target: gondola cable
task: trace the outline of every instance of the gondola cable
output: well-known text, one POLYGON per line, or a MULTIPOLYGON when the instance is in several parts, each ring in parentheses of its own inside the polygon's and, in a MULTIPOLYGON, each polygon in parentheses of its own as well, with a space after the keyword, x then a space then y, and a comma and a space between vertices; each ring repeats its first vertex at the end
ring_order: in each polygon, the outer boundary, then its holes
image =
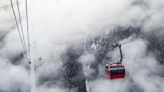
POLYGON ((13 11, 14 16, 16 23, 17 29, 18 29, 21 42, 23 48, 23 52, 27 59, 29 64, 30 64, 30 73, 31 81, 31 85, 30 89, 31 87, 30 91, 32 92, 36 92, 36 87, 35 78, 34 63, 31 64, 31 56, 30 52, 31 54, 30 49, 30 37, 29 30, 28 17, 28 13, 27 0, 25 1, 26 9, 26 26, 27 30, 26 28, 27 32, 27 43, 28 41, 27 46, 28 46, 26 49, 26 43, 25 39, 24 32, 22 24, 21 16, 19 7, 19 3, 18 0, 16 0, 17 4, 17 6, 18 10, 17 8, 19 15, 19 19, 18 18, 17 20, 16 14, 14 8, 13 2, 14 1, 10 0, 12 9, 13 11), (19 20, 20 24, 21 29, 20 27, 19 29, 18 21, 19 20))
POLYGON ((27 49, 29 58, 29 62, 31 62, 31 53, 30 44, 30 40, 29 27, 29 22, 28 18, 29 20, 28 13, 28 5, 27 0, 25 0, 26 12, 26 24, 27 38, 27 45, 28 43, 27 47, 29 47, 27 49))
POLYGON ((18 0, 16 0, 16 2, 18 13, 18 17, 20 24, 21 31, 22 37, 24 44, 26 52, 27 50, 26 43, 24 33, 24 29, 23 28, 21 16, 19 3, 18 0))
POLYGON ((28 60, 30 61, 28 61, 30 65, 30 69, 31 83, 31 87, 30 91, 33 92, 37 92, 37 89, 35 79, 35 75, 34 62, 32 63, 31 59, 31 55, 30 44, 30 40, 29 27, 29 22, 28 18, 29 20, 28 15, 28 4, 27 0, 25 0, 26 16, 26 24, 27 38, 27 43, 28 41, 27 45, 28 43, 27 48, 28 46, 27 51, 29 59, 28 57, 28 60))
POLYGON ((27 25, 26 26, 27 30, 26 28, 27 32, 27 36, 28 40, 27 38, 28 42, 28 47, 29 57, 31 57, 31 56, 30 52, 31 54, 30 46, 30 40, 29 27, 28 14, 28 9, 27 0, 25 0, 26 10, 26 23, 27 25))
POLYGON ((14 9, 13 1, 11 0, 10 1, 10 2, 12 10, 14 16, 15 24, 16 22, 16 27, 18 31, 19 37, 20 40, 22 45, 23 53, 28 60, 28 56, 25 54, 26 48, 25 47, 24 40, 22 38, 21 32, 19 27, 17 19, 15 10, 14 9))

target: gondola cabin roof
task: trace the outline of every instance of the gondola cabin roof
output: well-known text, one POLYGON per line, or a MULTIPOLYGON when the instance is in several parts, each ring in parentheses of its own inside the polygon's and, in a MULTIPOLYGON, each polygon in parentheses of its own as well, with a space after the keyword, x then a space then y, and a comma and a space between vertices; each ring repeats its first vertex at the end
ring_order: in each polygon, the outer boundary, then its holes
POLYGON ((117 64, 113 63, 115 64, 106 64, 106 66, 112 66, 110 67, 115 66, 125 66, 122 64, 117 64))

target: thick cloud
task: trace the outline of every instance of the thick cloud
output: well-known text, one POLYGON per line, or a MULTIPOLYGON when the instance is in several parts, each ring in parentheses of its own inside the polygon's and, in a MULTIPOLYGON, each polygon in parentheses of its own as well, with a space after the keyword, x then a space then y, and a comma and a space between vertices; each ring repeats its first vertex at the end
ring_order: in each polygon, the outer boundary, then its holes
MULTIPOLYGON (((151 30, 164 25, 163 21, 164 1, 162 0, 29 0, 29 22, 32 59, 35 63, 35 73, 36 77, 37 91, 42 92, 85 92, 85 86, 89 86, 89 91, 94 92, 163 92, 164 90, 162 86, 164 82, 163 61, 163 42, 163 30, 155 31, 157 30, 151 30), (108 47, 103 50, 105 46, 101 44, 95 45, 89 45, 92 50, 84 49, 84 44, 95 38, 100 37, 105 34, 108 36, 112 35, 114 29, 117 29, 115 35, 119 42, 127 41, 129 37, 136 39, 134 35, 138 36, 137 40, 132 41, 122 46, 124 57, 123 62, 125 65, 127 71, 127 75, 126 79, 113 81, 107 80, 104 76, 104 65, 107 61, 103 60, 105 56, 100 56, 109 54, 109 57, 112 58, 111 51, 108 47), (84 86, 83 84, 87 77, 89 82, 84 86), (89 70, 84 71, 87 65, 89 65, 89 70), (129 31, 123 32, 123 31, 129 28, 129 31), (130 30, 130 28, 134 28, 134 30, 130 30), (95 47, 99 46, 103 48, 95 47), (79 91, 80 89, 84 90, 79 91), (136 33, 135 27, 137 31, 136 33)), ((5 92, 28 92, 30 85, 29 76, 30 78, 29 67, 27 61, 23 55, 18 33, 15 26, 9 0, 0 0, 0 40, 2 44, 0 47, 0 77, 2 80, 0 83, 0 91, 5 92)), ((24 29, 25 29, 24 10, 24 1, 20 0, 22 16, 24 29)), ((106 43, 112 44, 112 41, 106 40, 106 43)), ((114 39, 109 37, 112 40, 114 39)))

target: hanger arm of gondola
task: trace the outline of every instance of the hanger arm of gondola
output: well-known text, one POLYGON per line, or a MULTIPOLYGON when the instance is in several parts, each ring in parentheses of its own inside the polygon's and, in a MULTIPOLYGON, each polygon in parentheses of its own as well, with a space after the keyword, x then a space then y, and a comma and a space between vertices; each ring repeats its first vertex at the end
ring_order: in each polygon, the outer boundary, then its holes
POLYGON ((119 48, 120 56, 120 61, 116 63, 121 64, 122 64, 123 56, 121 45, 122 44, 117 43, 112 45, 114 49, 115 48, 118 47, 119 48))
POLYGON ((119 45, 120 57, 120 62, 118 63, 122 64, 123 57, 121 45, 120 43, 119 45))

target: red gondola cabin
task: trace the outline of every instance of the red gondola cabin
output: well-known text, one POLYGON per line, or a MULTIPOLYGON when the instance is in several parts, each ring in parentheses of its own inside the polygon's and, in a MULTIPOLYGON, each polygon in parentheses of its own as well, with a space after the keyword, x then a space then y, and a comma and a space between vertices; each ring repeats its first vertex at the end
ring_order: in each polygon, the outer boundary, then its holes
POLYGON ((125 78, 125 70, 124 65, 120 64, 106 64, 105 71, 106 76, 108 79, 112 79, 125 78))

